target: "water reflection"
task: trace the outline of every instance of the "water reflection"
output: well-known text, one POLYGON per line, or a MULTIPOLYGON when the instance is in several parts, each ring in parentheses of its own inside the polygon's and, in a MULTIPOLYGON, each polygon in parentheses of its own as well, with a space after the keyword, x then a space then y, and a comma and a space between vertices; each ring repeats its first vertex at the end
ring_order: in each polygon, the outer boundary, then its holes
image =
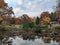
POLYGON ((52 39, 50 43, 43 43, 45 42, 41 39, 43 38, 38 38, 40 39, 36 38, 33 42, 33 40, 28 40, 30 39, 24 40, 23 39, 23 38, 19 36, 20 37, 16 36, 15 37, 15 38, 10 37, 9 40, 13 39, 12 40, 12 45, 58 45, 60 44, 55 41, 54 40, 54 43, 52 39))
MULTIPOLYGON (((15 33, 10 34, 10 36, 7 37, 7 39, 10 39, 6 41, 6 40, 2 42, 4 43, 4 45, 8 43, 8 45, 59 45, 60 42, 60 36, 59 35, 53 35, 49 33, 43 33, 43 34, 41 34, 39 33, 37 34, 37 33, 32 33, 32 32, 25 32, 18 35, 17 37, 15 33), (58 41, 59 43, 57 43, 58 41), (12 41, 10 42, 10 41, 12 41), (12 43, 11 43, 12 42, 12 43)), ((4 38, 6 38, 6 36, 4 38)), ((3 39, 4 40, 4 39, 3 39)))

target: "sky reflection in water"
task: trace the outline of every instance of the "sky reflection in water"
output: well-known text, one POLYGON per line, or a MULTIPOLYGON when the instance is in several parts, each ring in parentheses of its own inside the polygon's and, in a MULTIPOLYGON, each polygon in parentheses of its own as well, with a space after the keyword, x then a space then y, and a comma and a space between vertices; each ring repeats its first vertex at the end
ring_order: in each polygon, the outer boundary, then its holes
POLYGON ((35 39, 34 41, 32 40, 28 41, 30 40, 24 40, 20 37, 15 36, 17 37, 15 39, 11 38, 9 39, 12 39, 12 43, 13 41, 12 45, 60 45, 56 42, 53 42, 51 39, 51 43, 44 43, 41 38, 39 39, 35 39))

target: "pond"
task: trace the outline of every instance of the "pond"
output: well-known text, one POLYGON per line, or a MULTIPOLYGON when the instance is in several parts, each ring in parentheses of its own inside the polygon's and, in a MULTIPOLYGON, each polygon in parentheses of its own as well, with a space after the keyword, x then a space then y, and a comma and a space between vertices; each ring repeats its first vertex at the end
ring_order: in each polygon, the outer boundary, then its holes
POLYGON ((57 35, 51 35, 53 34, 50 35, 49 33, 45 34, 46 33, 42 34, 38 33, 39 34, 35 33, 29 32, 24 32, 20 33, 22 32, 16 33, 18 32, 11 33, 7 32, 9 33, 4 32, 4 35, 6 36, 2 36, 4 37, 2 40, 4 41, 2 41, 2 45, 8 45, 6 44, 11 45, 60 45, 60 37, 57 33, 57 35), (5 40, 4 38, 8 38, 5 40), (6 33, 7 34, 5 34, 5 33, 6 33))
POLYGON ((12 40, 12 45, 59 45, 59 43, 55 41, 51 40, 51 42, 49 43, 44 43, 44 40, 43 42, 42 37, 40 38, 38 38, 30 40, 29 39, 25 40, 20 36, 16 36, 14 37, 9 37, 9 40, 12 40))

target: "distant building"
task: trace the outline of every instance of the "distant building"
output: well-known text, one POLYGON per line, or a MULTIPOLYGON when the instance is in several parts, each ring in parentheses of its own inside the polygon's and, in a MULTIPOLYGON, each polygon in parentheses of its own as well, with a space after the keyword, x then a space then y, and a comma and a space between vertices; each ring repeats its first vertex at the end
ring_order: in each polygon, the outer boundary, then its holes
POLYGON ((51 23, 50 21, 51 27, 53 27, 60 26, 58 22, 56 21, 52 21, 51 23))

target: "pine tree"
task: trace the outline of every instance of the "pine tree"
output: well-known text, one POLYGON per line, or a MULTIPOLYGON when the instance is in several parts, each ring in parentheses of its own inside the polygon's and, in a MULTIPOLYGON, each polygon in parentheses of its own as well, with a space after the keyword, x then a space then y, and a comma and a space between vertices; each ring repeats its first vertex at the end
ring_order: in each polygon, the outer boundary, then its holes
POLYGON ((36 22, 36 24, 39 24, 40 23, 40 19, 41 18, 37 17, 36 22))

